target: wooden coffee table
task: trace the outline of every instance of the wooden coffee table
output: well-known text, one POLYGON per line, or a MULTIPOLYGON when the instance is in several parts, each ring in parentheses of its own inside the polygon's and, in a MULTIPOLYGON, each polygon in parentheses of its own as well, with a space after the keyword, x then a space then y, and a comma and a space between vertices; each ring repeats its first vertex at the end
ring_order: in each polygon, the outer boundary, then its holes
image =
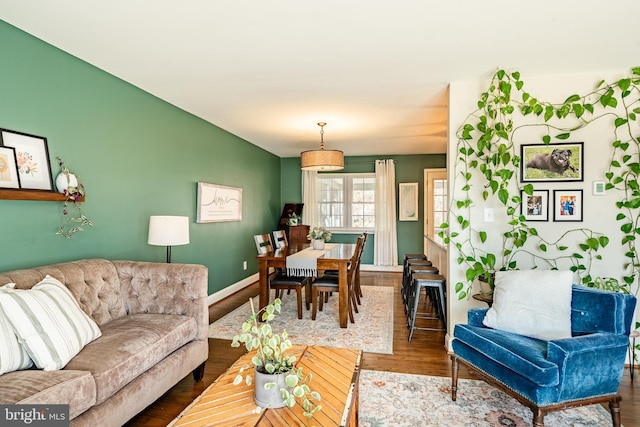
POLYGON ((255 403, 253 385, 247 386, 244 382, 238 385, 232 384, 241 367, 252 369, 251 359, 253 352, 244 355, 213 383, 169 425, 173 427, 230 426, 358 426, 358 383, 362 350, 312 346, 294 346, 289 353, 297 357, 296 366, 303 368, 303 373, 312 373, 312 381, 308 384, 312 390, 320 393, 322 410, 314 414, 314 418, 309 420, 304 415, 302 406, 298 404, 291 408, 267 409, 260 410, 255 403))

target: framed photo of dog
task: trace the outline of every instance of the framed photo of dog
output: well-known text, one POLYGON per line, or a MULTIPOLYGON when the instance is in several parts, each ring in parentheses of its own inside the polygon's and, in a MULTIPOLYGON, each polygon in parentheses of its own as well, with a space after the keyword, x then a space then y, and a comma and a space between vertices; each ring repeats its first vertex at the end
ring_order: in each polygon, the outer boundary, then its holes
POLYGON ((521 182, 547 182, 556 181, 560 182, 583 181, 583 171, 584 157, 583 142, 576 142, 572 143, 536 144, 525 144, 521 145, 521 182))

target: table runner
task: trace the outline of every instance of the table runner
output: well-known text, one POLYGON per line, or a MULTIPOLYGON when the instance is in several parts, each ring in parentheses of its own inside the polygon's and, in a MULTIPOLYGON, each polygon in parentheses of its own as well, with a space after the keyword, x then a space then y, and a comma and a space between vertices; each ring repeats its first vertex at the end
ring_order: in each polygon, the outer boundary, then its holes
POLYGON ((315 250, 311 247, 305 248, 305 249, 287 257, 286 260, 287 275, 290 276, 317 277, 317 258, 325 254, 329 251, 337 246, 337 244, 327 244, 326 242, 324 249, 320 250, 315 250))

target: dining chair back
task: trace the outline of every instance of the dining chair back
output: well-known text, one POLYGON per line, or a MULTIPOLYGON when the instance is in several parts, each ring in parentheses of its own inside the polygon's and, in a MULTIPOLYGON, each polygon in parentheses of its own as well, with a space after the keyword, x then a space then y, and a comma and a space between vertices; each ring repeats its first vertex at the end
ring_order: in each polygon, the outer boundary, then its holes
POLYGON ((286 234, 284 230, 275 230, 274 232, 273 230, 273 235, 276 249, 279 249, 288 246, 288 243, 286 234))
POLYGON ((267 234, 254 235, 254 239, 256 246, 257 251, 259 255, 265 254, 274 250, 272 239, 270 233, 265 233, 267 234))

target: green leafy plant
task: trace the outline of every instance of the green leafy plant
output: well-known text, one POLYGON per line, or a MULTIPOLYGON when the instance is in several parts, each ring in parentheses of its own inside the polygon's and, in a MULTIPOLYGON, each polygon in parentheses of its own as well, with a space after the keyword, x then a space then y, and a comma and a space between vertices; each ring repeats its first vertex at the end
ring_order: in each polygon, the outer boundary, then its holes
MULTIPOLYGON (((302 403, 305 417, 312 418, 314 413, 320 411, 322 407, 316 403, 322 401, 319 393, 311 390, 307 383, 313 379, 311 373, 305 376, 302 369, 295 367, 296 356, 287 355, 287 350, 291 348, 292 344, 285 329, 281 334, 275 334, 270 323, 281 310, 281 300, 277 299, 256 313, 254 306, 253 299, 249 298, 252 314, 242 325, 242 332, 234 337, 231 346, 238 348, 242 342, 247 350, 256 352, 252 359, 255 369, 264 374, 286 374, 285 381, 287 388, 281 388, 280 392, 285 404, 290 407, 294 406, 297 398, 302 403), (262 322, 258 321, 260 315, 262 322)), ((243 375, 246 368, 242 367, 238 376, 234 380, 234 384, 239 384, 244 380, 247 385, 252 385, 252 378, 250 374, 243 375)), ((270 389, 276 387, 276 382, 265 383, 265 389, 270 389)))
POLYGON ((326 242, 331 240, 332 234, 332 233, 325 228, 323 227, 317 226, 319 227, 313 227, 310 231, 307 236, 308 239, 315 240, 322 240, 326 242))
POLYGON ((541 140, 545 144, 566 140, 576 131, 606 117, 612 119, 611 160, 606 176, 606 190, 618 190, 623 195, 616 204, 623 237, 621 243, 626 249, 625 274, 617 287, 629 293, 635 285, 636 294, 640 269, 639 253, 634 241, 640 236, 640 137, 638 131, 640 108, 640 68, 632 68, 631 75, 612 83, 600 82, 594 91, 586 95, 570 95, 560 105, 542 101, 526 91, 519 72, 508 73, 499 69, 493 76, 487 90, 481 94, 475 111, 469 114, 457 132, 456 170, 454 176, 454 185, 463 196, 452 200, 449 212, 449 223, 442 224, 441 238, 458 252, 457 263, 466 266, 465 280, 454 284, 459 300, 468 297, 474 280, 480 277, 488 279, 497 270, 517 269, 522 258, 527 256, 533 265, 554 269, 562 260, 571 262, 571 270, 578 274, 581 283, 588 286, 617 286, 609 279, 591 277, 593 263, 603 259, 598 251, 609 244, 610 239, 603 234, 586 228, 569 229, 556 239, 546 239, 519 213, 523 194, 532 195, 534 190, 531 184, 522 185, 518 179, 518 171, 522 160, 516 151, 515 137, 518 132, 526 127, 539 126, 543 129, 541 140), (491 232, 471 224, 471 208, 495 199, 502 208, 508 226, 501 233, 502 246, 497 249, 491 232), (530 119, 519 126, 514 125, 513 114, 538 118, 538 122, 530 119), (565 243, 570 235, 577 244, 573 246, 565 243), (449 224, 456 223, 455 231, 449 224))
POLYGON ((72 239, 75 233, 84 231, 86 227, 93 227, 93 222, 86 217, 82 212, 82 203, 81 199, 85 196, 85 188, 76 174, 72 173, 64 163, 60 157, 57 157, 60 169, 59 173, 66 177, 68 187, 64 190, 63 194, 65 195, 66 199, 63 203, 62 213, 64 218, 63 224, 59 228, 56 234, 66 237, 68 239, 72 239), (72 182, 71 176, 75 176, 76 185, 70 185, 72 182), (73 207, 75 214, 71 214, 70 211, 73 207))

